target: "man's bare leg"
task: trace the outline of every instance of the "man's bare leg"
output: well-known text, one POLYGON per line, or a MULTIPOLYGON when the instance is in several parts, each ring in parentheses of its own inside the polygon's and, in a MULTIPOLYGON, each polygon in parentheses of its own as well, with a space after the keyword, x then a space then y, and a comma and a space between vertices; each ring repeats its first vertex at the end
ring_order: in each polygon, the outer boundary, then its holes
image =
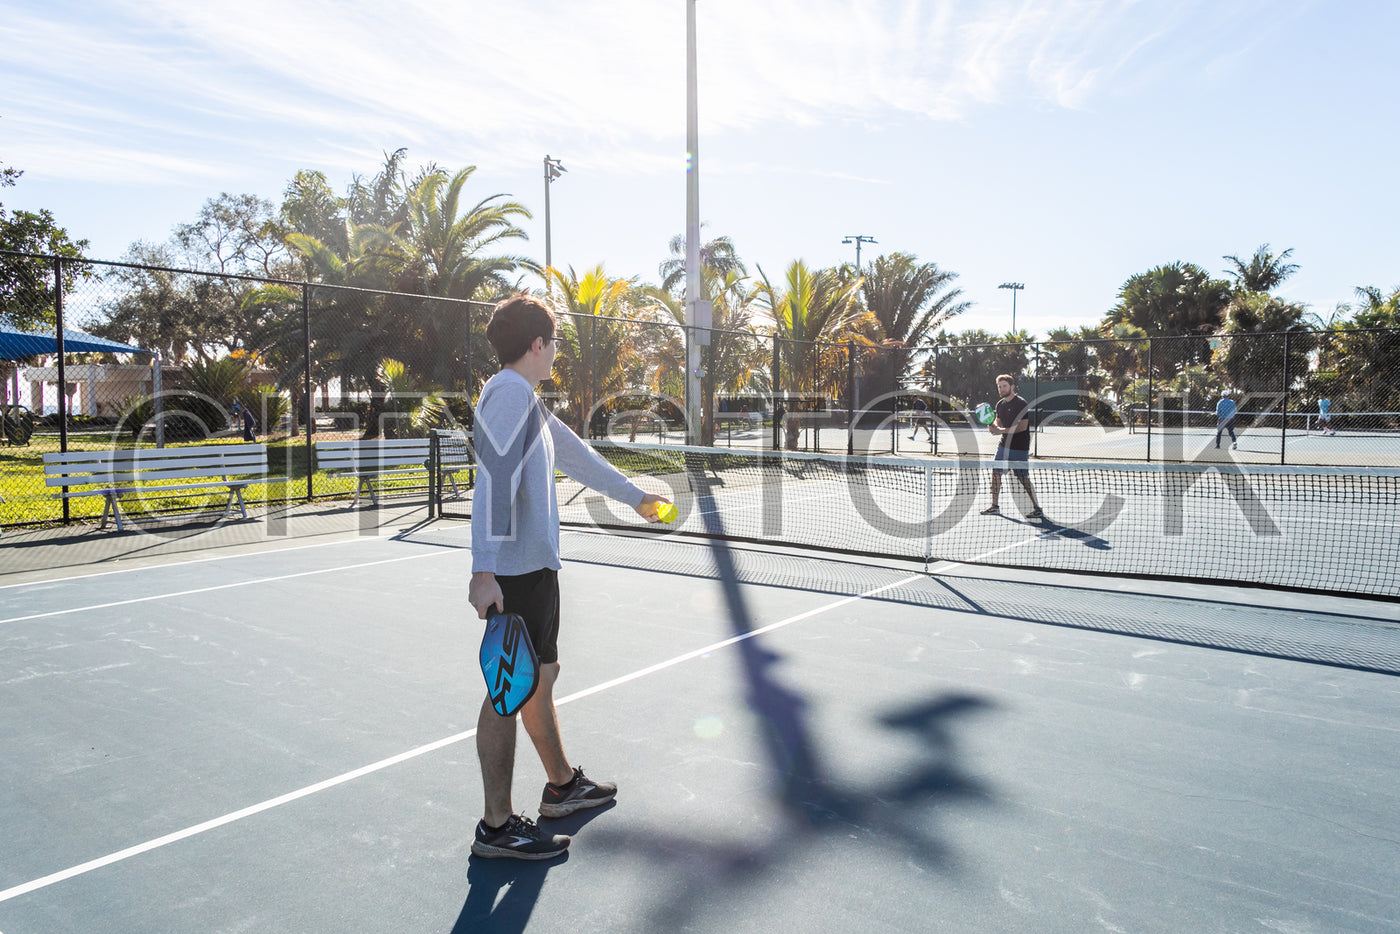
POLYGON ((1001 471, 995 469, 992 473, 990 490, 991 496, 991 509, 995 510, 999 508, 999 497, 1001 481, 1001 471))
POLYGON ((573 770, 564 754, 553 696, 553 690, 560 668, 559 663, 555 662, 541 666, 538 685, 533 696, 521 709, 520 713, 522 722, 535 747, 546 773, 548 781, 556 785, 564 785, 573 778, 573 770))
POLYGON ((483 700, 483 705, 479 716, 476 743, 482 771, 485 801, 484 820, 489 827, 502 827, 513 812, 511 795, 516 739, 516 716, 502 717, 495 712, 488 698, 483 700))
POLYGON ((1019 476, 1018 479, 1028 495, 1032 504, 1034 510, 1039 510, 1039 505, 1037 501, 1036 496, 1028 476, 1019 476))

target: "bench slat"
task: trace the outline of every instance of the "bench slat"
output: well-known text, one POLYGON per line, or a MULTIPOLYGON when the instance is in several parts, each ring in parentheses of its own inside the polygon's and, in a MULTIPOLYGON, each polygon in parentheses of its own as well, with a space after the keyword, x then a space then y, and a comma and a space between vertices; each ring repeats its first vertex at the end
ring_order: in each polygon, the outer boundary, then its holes
POLYGON ((147 483, 152 486, 159 486, 163 481, 182 480, 201 478, 214 478, 252 476, 258 477, 266 475, 266 469, 256 470, 232 470, 221 468, 215 469, 177 471, 166 471, 153 474, 149 472, 135 472, 85 475, 79 476, 53 476, 46 478, 46 486, 81 486, 100 485, 111 486, 135 483, 147 483))
POLYGON ((235 445, 205 445, 187 448, 110 449, 97 451, 74 451, 58 453, 47 453, 42 456, 45 464, 54 463, 77 464, 141 459, 155 457, 173 459, 191 457, 198 458, 212 456, 228 457, 247 456, 266 456, 266 446, 261 444, 239 444, 235 445))
POLYGON ((208 488, 230 489, 247 487, 256 481, 231 481, 227 482, 215 482, 166 486, 147 486, 73 491, 69 490, 54 494, 56 497, 71 498, 90 496, 125 496, 139 493, 148 495, 149 498, 163 498, 152 494, 166 494, 168 490, 171 496, 180 491, 208 488))

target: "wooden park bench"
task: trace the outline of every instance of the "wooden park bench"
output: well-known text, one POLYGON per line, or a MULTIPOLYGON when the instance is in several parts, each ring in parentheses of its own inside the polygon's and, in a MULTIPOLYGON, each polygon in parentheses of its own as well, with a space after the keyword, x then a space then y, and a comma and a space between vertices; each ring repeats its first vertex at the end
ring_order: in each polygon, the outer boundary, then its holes
MULTIPOLYGON (((378 505, 377 485, 392 481, 417 478, 427 481, 431 442, 425 438, 415 439, 381 439, 350 441, 318 441, 315 445, 317 467, 339 476, 354 477, 357 482, 352 508, 358 505, 362 493, 367 493, 373 505, 378 505)), ((456 473, 470 468, 469 458, 462 458, 460 462, 444 462, 441 468, 442 477, 452 485, 454 493, 458 493, 456 473)))
POLYGON ((136 449, 49 453, 42 456, 47 487, 62 487, 56 495, 62 498, 103 496, 104 504, 101 527, 105 529, 110 513, 119 531, 125 528, 119 500, 124 497, 139 496, 143 501, 181 497, 191 490, 223 488, 229 493, 220 518, 227 518, 236 500, 241 517, 248 518, 242 494, 244 489, 268 474, 267 446, 260 444, 216 444, 176 448, 136 449))

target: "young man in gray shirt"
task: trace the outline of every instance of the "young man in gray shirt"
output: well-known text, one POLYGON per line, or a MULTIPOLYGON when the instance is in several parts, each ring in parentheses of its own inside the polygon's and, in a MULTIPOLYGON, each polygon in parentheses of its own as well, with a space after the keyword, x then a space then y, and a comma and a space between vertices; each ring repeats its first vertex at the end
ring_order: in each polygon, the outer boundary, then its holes
MULTIPOLYGON (((519 714, 548 775, 539 810, 543 817, 559 817, 613 800, 616 784, 593 781, 569 763, 562 746, 552 691, 559 672, 557 641, 559 622, 559 521, 555 468, 581 483, 631 507, 650 522, 658 521, 657 505, 670 501, 639 489, 543 407, 534 387, 551 376, 555 352, 555 319, 542 304, 521 293, 496 305, 486 333, 503 366, 484 386, 476 407, 474 437, 478 468, 472 515, 472 572, 468 599, 483 620, 494 608, 523 617, 540 662, 538 688, 519 714)), ((485 807, 471 850, 480 857, 548 859, 565 853, 571 838, 545 832, 526 816, 514 813, 511 797, 517 718, 498 716, 488 698, 482 703, 476 740, 483 773, 485 807)))

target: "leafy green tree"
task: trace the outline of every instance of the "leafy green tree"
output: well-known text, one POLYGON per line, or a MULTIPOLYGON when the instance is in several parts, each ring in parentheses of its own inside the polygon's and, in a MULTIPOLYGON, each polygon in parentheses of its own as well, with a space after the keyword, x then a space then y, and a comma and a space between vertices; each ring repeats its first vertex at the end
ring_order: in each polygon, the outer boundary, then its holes
POLYGON ((390 229, 407 221, 408 212, 406 194, 407 186, 403 168, 407 152, 406 148, 400 148, 384 155, 384 162, 377 174, 368 180, 358 175, 353 177, 346 199, 346 218, 349 223, 357 225, 372 224, 390 229))
POLYGON ((1315 400, 1319 397, 1330 397, 1338 410, 1355 412, 1400 411, 1400 286, 1388 292, 1373 286, 1363 286, 1356 289, 1357 303, 1347 307, 1352 316, 1319 335, 1318 363, 1305 391, 1315 400))
POLYGON ((176 226, 171 243, 182 252, 188 265, 196 270, 280 278, 292 274, 288 254, 280 229, 275 221, 271 202, 250 194, 233 195, 226 192, 205 201, 194 221, 176 226))
MULTIPOLYGON (((276 231, 285 243, 292 234, 310 237, 338 256, 349 256, 349 234, 347 223, 348 200, 335 194, 323 172, 309 170, 302 170, 297 172, 284 191, 283 200, 276 217, 276 231)), ((309 258, 303 254, 295 253, 300 259, 305 274, 309 276, 312 271, 309 258)))
POLYGON ((997 393, 996 376, 1006 372, 1021 381, 1029 369, 1032 345, 1028 342, 1009 342, 1006 337, 982 330, 971 330, 953 334, 940 331, 935 340, 939 346, 933 358, 925 365, 925 374, 931 388, 964 407, 971 407, 983 401, 994 401, 997 393))
POLYGON ((1286 262, 1293 252, 1291 247, 1276 256, 1270 252, 1270 245, 1266 243, 1258 247, 1249 260, 1245 261, 1234 255, 1227 255, 1222 257, 1230 262, 1230 267, 1225 270, 1227 275, 1234 279, 1236 291, 1257 292, 1271 292, 1298 271, 1298 265, 1286 262))

